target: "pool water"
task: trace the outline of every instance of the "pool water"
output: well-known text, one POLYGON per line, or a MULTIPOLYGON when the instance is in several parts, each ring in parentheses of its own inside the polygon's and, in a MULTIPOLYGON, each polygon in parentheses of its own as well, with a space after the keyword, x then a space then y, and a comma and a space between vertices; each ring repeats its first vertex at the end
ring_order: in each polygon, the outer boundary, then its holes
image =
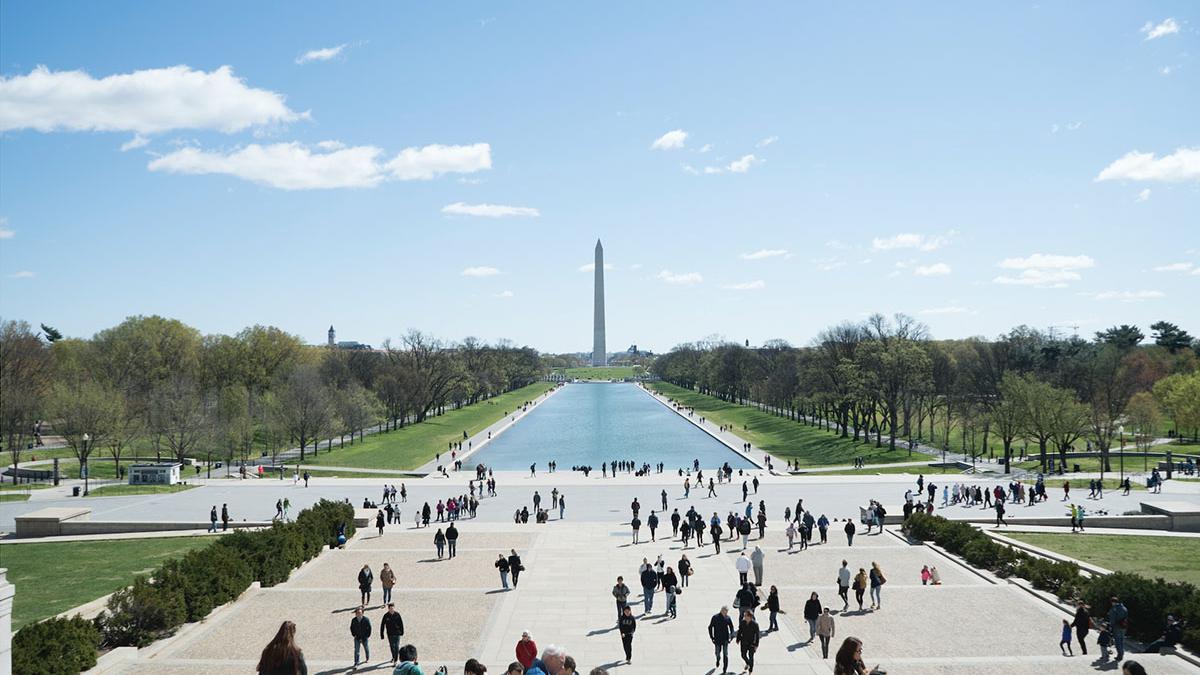
POLYGON ((703 469, 714 469, 727 462, 732 468, 754 468, 753 464, 665 406, 632 383, 572 383, 553 395, 467 460, 470 465, 483 464, 497 470, 528 470, 530 464, 536 462, 540 472, 550 460, 556 461, 560 470, 568 470, 573 466, 589 465, 599 472, 602 463, 623 460, 654 465, 662 461, 665 471, 691 467, 696 458, 703 469))

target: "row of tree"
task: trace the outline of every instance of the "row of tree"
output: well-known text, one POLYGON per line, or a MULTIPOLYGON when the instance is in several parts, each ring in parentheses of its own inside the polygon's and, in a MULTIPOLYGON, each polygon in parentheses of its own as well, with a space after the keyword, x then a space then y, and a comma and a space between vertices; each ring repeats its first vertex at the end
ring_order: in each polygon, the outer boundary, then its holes
POLYGON ((1015 441, 1036 442, 1043 467, 1047 468, 1050 445, 1063 457, 1081 440, 1097 448, 1108 470, 1110 448, 1121 438, 1122 429, 1151 439, 1159 435, 1163 412, 1180 432, 1196 436, 1200 427, 1200 344, 1174 323, 1154 323, 1155 344, 1142 345, 1143 336, 1136 327, 1119 326, 1096 334, 1095 341, 1063 337, 1023 326, 995 339, 932 340, 925 326, 905 315, 875 315, 862 322, 846 322, 824 330, 805 348, 775 340, 755 348, 715 339, 681 345, 657 359, 651 370, 662 379, 734 402, 758 405, 802 422, 820 424, 844 437, 895 450, 897 438, 921 441, 951 450, 952 443, 975 457, 990 452, 989 440, 998 440, 1007 468, 1015 441))
POLYGON ((155 316, 135 316, 88 339, 65 338, 47 325, 37 332, 23 321, 0 321, 0 439, 14 467, 39 435, 61 435, 83 464, 95 449, 105 449, 117 463, 130 450, 170 454, 180 461, 187 457, 235 459, 297 447, 304 453, 324 438, 354 436, 370 426, 392 429, 529 384, 543 375, 537 351, 503 342, 488 345, 472 337, 450 345, 415 330, 378 351, 307 346, 298 337, 273 327, 252 326, 234 335, 205 335, 179 321, 155 316))

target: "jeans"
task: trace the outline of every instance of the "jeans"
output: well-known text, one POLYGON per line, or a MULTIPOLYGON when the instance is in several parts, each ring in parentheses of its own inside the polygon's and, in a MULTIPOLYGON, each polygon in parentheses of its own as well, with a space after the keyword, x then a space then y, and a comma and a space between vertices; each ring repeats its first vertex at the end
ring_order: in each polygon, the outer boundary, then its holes
POLYGON ((847 545, 852 547, 852 543, 854 535, 852 534, 847 534, 847 545))
POLYGON ((644 586, 643 591, 644 613, 649 614, 651 611, 653 606, 654 592, 654 588, 645 588, 644 586))
POLYGON ((508 571, 501 571, 500 576, 503 589, 509 589, 508 578, 508 571))
POLYGON ((449 557, 452 558, 456 555, 456 540, 448 540, 448 547, 449 557))
POLYGON ((755 650, 754 647, 747 645, 741 645, 741 657, 745 663, 749 671, 753 672, 753 663, 755 650))
POLYGON ((822 654, 822 658, 827 659, 829 650, 830 636, 819 636, 821 646, 822 654))
POLYGON ((216 532, 217 530, 217 526, 216 521, 210 521, 210 526, 208 530, 208 532, 216 532))
POLYGON ((617 619, 618 617, 618 621, 622 615, 625 608, 628 607, 628 602, 617 600, 616 603, 617 619))
POLYGON ((768 630, 775 631, 779 630, 777 622, 777 611, 771 610, 769 614, 769 626, 768 630))
POLYGON ((667 605, 666 610, 669 615, 674 619, 677 615, 676 595, 672 593, 667 593, 667 605))
POLYGON ((398 656, 400 645, 399 643, 401 635, 394 635, 388 634, 387 638, 389 645, 391 656, 391 660, 394 662, 398 661, 398 656))
POLYGON ((848 598, 848 594, 849 586, 842 586, 839 584, 838 590, 838 594, 841 599, 843 599, 844 607, 848 607, 849 602, 848 598))
POLYGON ((753 567, 755 579, 755 587, 762 587, 763 568, 760 564, 753 567))
POLYGON ((881 604, 881 586, 875 586, 870 589, 870 595, 873 604, 880 608, 881 604))
POLYGON ((438 544, 436 545, 437 551, 437 555, 440 560, 443 557, 444 549, 444 544, 438 544))
POLYGON ((632 656, 632 642, 634 637, 632 633, 622 634, 621 638, 624 651, 627 661, 630 661, 632 656))
POLYGON ((359 654, 360 650, 360 645, 365 657, 364 661, 370 661, 369 643, 369 638, 362 638, 354 637, 354 664, 357 666, 360 662, 359 654))
POLYGON ((715 652, 715 658, 718 665, 723 663, 724 667, 723 670, 728 671, 728 662, 729 658, 728 653, 728 642, 714 642, 715 652))
POLYGON ((742 535, 742 546, 743 550, 748 547, 748 542, 749 536, 747 533, 746 535, 742 535))
POLYGON ((681 577, 682 587, 688 587, 689 574, 682 574, 681 577))
POLYGON ((815 638, 816 630, 816 619, 806 619, 809 628, 810 634, 810 643, 814 636, 815 638))
POLYGON ((1116 660, 1118 661, 1123 660, 1124 654, 1124 650, 1125 630, 1115 628, 1111 631, 1112 633, 1113 642, 1116 652, 1116 660))
POLYGON ((744 586, 748 580, 748 572, 739 572, 740 585, 744 586))
POLYGON ((384 587, 382 590, 382 600, 385 605, 391 601, 392 593, 392 587, 384 587))

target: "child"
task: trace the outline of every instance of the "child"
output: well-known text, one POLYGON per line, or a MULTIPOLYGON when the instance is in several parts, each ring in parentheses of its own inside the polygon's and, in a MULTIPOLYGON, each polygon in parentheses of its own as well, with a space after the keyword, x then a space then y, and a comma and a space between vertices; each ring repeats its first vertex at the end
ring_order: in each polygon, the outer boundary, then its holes
POLYGON ((930 578, 932 585, 941 585, 941 579, 940 574, 936 566, 930 567, 930 578))
POLYGON ((1101 623, 1097 640, 1101 650, 1101 661, 1106 663, 1109 659, 1109 652, 1112 641, 1111 635, 1107 624, 1101 623))
POLYGON ((920 574, 922 585, 928 585, 931 577, 931 574, 928 566, 923 566, 920 574))
POLYGON ((1073 656, 1072 645, 1072 630, 1069 622, 1065 618, 1062 622, 1062 626, 1060 648, 1064 657, 1068 655, 1073 656))
POLYGON ((672 619, 677 618, 677 597, 679 590, 676 586, 672 585, 664 589, 666 590, 667 606, 667 612, 672 619))

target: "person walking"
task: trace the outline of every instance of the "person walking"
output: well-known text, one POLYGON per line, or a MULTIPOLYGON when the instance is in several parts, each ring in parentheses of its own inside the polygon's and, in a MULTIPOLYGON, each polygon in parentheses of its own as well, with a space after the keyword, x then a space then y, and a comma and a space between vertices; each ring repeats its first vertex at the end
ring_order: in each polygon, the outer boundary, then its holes
POLYGON ((217 524, 218 518, 217 509, 215 505, 213 505, 210 511, 210 526, 207 532, 217 532, 217 524))
POLYGON ((632 645, 634 634, 636 630, 636 619, 633 617, 631 608, 625 607, 621 617, 618 622, 618 627, 625 656, 626 664, 631 663, 632 657, 632 645))
POLYGON ((261 675, 307 675, 307 667, 302 650, 295 644, 295 635, 296 625, 291 621, 283 621, 275 636, 262 651, 255 671, 261 675))
POLYGON ((1059 647, 1064 656, 1074 656, 1072 649, 1071 651, 1072 632, 1071 623, 1067 620, 1063 618, 1061 627, 1059 647))
POLYGON ((639 533, 641 525, 641 520, 635 515, 630 522, 632 530, 633 544, 639 544, 639 533))
POLYGON ((752 611, 747 610, 742 612, 742 617, 736 635, 736 639, 740 646, 741 656, 746 666, 747 672, 752 673, 754 666, 754 656, 759 644, 760 636, 759 626, 755 620, 752 611))
POLYGON ((750 557, 755 579, 755 587, 761 587, 763 583, 765 554, 758 545, 756 546, 750 557))
POLYGON ((680 593, 678 578, 675 572, 671 567, 667 567, 665 573, 660 580, 666 596, 666 612, 672 619, 677 618, 677 597, 680 593))
POLYGON ((869 584, 868 576, 864 568, 860 568, 858 573, 855 577, 853 584, 856 600, 858 604, 860 613, 863 610, 863 601, 864 595, 869 584))
POLYGON ((647 525, 650 531, 652 539, 652 543, 656 541, 656 530, 660 521, 653 510, 652 510, 647 520, 647 525))
POLYGON ((434 543, 436 548, 438 561, 439 560, 443 559, 444 552, 446 541, 445 535, 442 529, 439 527, 434 536, 434 543))
POLYGON ((881 609, 881 591, 882 585, 886 583, 886 579, 878 563, 872 562, 869 578, 870 580, 870 593, 873 609, 881 609))
POLYGON ((682 554, 677 566, 681 582, 682 587, 688 587, 689 583, 689 578, 693 571, 692 565, 686 554, 682 554))
POLYGON ((820 642, 823 659, 828 659, 830 641, 834 637, 835 631, 835 623, 834 618, 828 607, 824 607, 823 612, 817 620, 816 631, 817 636, 820 642))
POLYGON ((719 612, 711 617, 708 627, 709 638, 713 642, 715 651, 715 666, 722 666, 722 673, 726 673, 728 669, 728 647, 734 636, 734 629, 727 605, 723 606, 719 612))
POLYGON ((677 508, 676 508, 672 514, 670 519, 672 524, 672 537, 679 535, 679 529, 681 518, 677 508))
POLYGON ((385 523, 385 518, 383 510, 378 510, 375 521, 376 527, 378 532, 378 536, 382 537, 384 529, 385 523))
POLYGON ((512 576, 512 584, 513 588, 517 587, 519 578, 520 572, 524 571, 524 567, 522 563, 521 559, 514 549, 510 549, 510 555, 508 556, 509 570, 512 576))
POLYGON ((510 567, 508 561, 503 554, 499 554, 498 559, 493 565, 498 569, 503 589, 509 590, 508 577, 510 567))
POLYGON ((1122 661, 1124 656, 1124 643, 1126 631, 1128 627, 1128 619, 1129 613, 1126 607, 1117 596, 1111 596, 1110 601, 1110 608, 1107 616, 1114 647, 1116 652, 1116 662, 1122 661))
POLYGON ((851 573, 848 567, 848 562, 844 559, 838 573, 837 583, 838 587, 838 595, 844 601, 843 613, 848 609, 848 593, 851 582, 851 573))
POLYGON ((743 551, 735 561, 735 567, 739 575, 739 583, 744 586, 748 581, 748 575, 752 568, 751 560, 750 560, 743 551))
POLYGON ((527 670, 531 668, 538 654, 538 649, 536 643, 532 638, 528 630, 522 632, 522 634, 515 648, 515 655, 519 663, 527 670))
POLYGON ((1086 656, 1088 653, 1085 640, 1091 627, 1091 618, 1086 603, 1080 602, 1077 607, 1073 620, 1071 624, 1075 630, 1079 645, 1081 650, 1081 654, 1086 656))
POLYGON ((856 529, 856 527, 852 519, 847 519, 844 529, 847 539, 847 546, 851 548, 856 529))
POLYGON ((741 589, 736 593, 736 605, 741 613, 747 611, 753 613, 758 607, 760 597, 755 588, 752 584, 747 583, 742 585, 741 589))
POLYGON ((227 504, 223 504, 221 511, 222 531, 227 531, 230 518, 228 510, 227 504))
POLYGON ((622 576, 618 576, 615 584, 611 592, 615 600, 617 617, 618 622, 624 611, 628 606, 628 597, 631 592, 629 588, 624 582, 622 576))
POLYGON ((661 493, 661 503, 662 511, 666 511, 668 507, 668 496, 667 492, 664 488, 661 493))
POLYGON ((387 603, 387 609, 380 622, 380 639, 387 639, 391 656, 391 664, 395 666, 399 658, 400 647, 399 640, 404 634, 404 625, 401 615, 396 611, 393 603, 387 603))
POLYGON ((795 520, 789 522, 785 532, 788 544, 788 550, 792 550, 797 532, 795 520))
POLYGON ((360 590, 361 598, 360 604, 363 606, 369 606, 370 596, 374 579, 374 575, 368 564, 364 564, 357 576, 358 585, 360 590))
POLYGON ((643 594, 644 614, 649 615, 652 610, 653 604, 654 594, 659 582, 657 574, 652 566, 645 565, 640 573, 640 582, 643 589, 643 594))
POLYGON ((565 498, 562 494, 559 497, 558 510, 559 508, 559 520, 565 519, 565 498))
POLYGON ((822 514, 817 520, 817 526, 819 531, 820 541, 821 544, 827 544, 827 534, 830 521, 828 519, 824 514, 822 514))
POLYGON ((804 608, 804 617, 808 625, 810 633, 809 642, 812 642, 816 635, 817 621, 821 615, 822 611, 822 607, 816 592, 812 592, 808 601, 806 601, 804 608))
POLYGON ((456 544, 459 537, 459 532, 452 522, 446 530, 446 540, 449 558, 454 558, 456 554, 456 544))
POLYGON ((369 662, 370 660, 369 640, 372 634, 372 628, 369 619, 363 615, 363 606, 355 609, 354 616, 350 623, 350 630, 354 643, 354 664, 353 668, 356 670, 360 663, 360 648, 363 652, 364 656, 363 660, 369 662))
POLYGON ((777 623, 777 614, 785 613, 780 607, 779 594, 776 586, 771 585, 766 602, 762 608, 768 610, 769 614, 769 624, 768 631, 772 632, 780 630, 777 623))
POLYGON ((392 598, 392 590, 395 584, 396 579, 394 571, 390 567, 388 563, 384 563, 379 575, 379 579, 381 583, 382 593, 382 601, 386 604, 391 602, 392 598))

